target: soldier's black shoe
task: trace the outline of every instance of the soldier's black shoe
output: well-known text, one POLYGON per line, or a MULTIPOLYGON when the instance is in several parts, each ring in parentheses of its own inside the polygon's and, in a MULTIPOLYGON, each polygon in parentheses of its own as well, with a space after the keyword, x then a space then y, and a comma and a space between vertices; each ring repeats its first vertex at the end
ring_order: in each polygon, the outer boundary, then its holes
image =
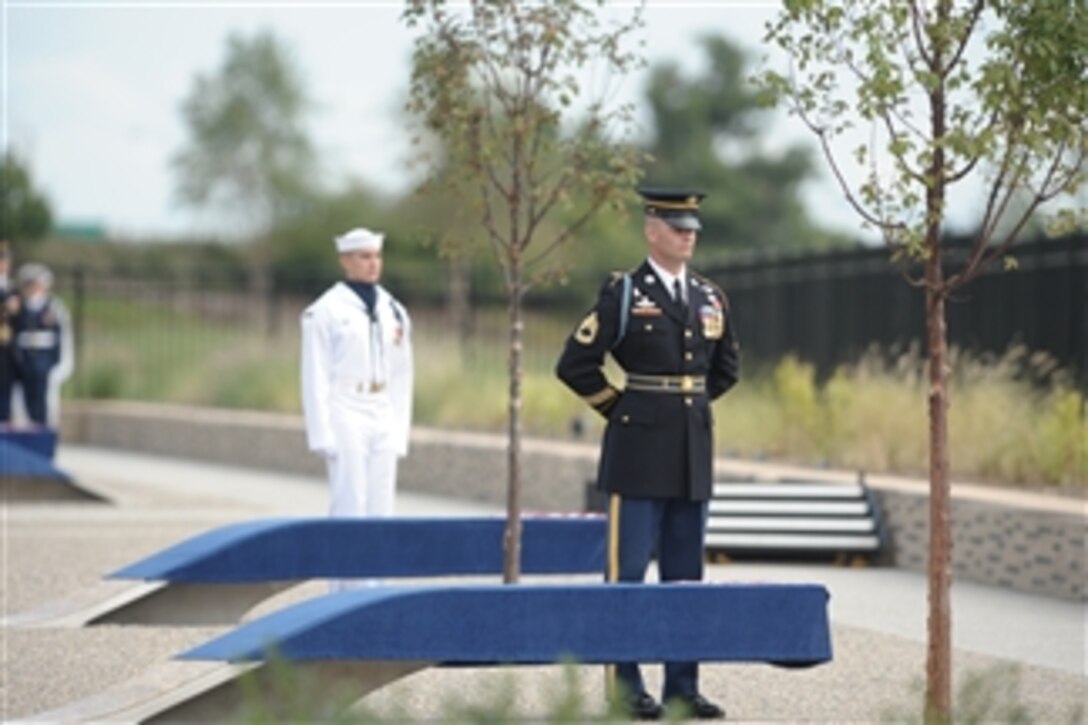
POLYGON ((674 709, 683 712, 683 716, 703 720, 718 720, 725 719, 726 715, 724 709, 699 694, 670 698, 667 704, 671 715, 674 709))
POLYGON ((625 703, 625 707, 628 715, 633 719, 638 720, 657 720, 661 717, 663 710, 661 706, 653 697, 646 693, 642 692, 628 698, 625 703))

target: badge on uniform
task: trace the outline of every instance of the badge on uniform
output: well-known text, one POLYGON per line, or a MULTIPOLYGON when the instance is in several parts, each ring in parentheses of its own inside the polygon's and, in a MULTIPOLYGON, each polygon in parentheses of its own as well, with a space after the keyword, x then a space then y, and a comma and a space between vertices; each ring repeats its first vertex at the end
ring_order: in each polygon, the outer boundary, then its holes
POLYGON ((592 344, 596 337, 599 328, 599 324, 596 311, 588 315, 579 325, 574 336, 576 341, 584 345, 592 344))
POLYGON ((662 310, 647 296, 638 296, 631 309, 631 316, 658 316, 662 314, 662 310))
POLYGON ((720 339, 724 331, 724 316, 720 305, 715 298, 711 298, 712 304, 703 305, 700 309, 700 317, 703 329, 703 334, 706 339, 720 339))

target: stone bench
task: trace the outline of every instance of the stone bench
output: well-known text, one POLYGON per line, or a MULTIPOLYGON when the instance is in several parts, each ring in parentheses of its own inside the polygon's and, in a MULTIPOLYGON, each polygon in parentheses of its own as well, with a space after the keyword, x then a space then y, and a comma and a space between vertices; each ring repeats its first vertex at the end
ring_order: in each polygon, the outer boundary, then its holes
POLYGON ((832 660, 826 588, 811 584, 614 584, 610 583, 377 587, 341 592, 311 599, 243 625, 101 694, 30 719, 34 721, 220 721, 243 716, 246 705, 259 703, 263 714, 305 717, 299 706, 327 709, 331 702, 346 707, 365 695, 407 674, 432 666, 479 667, 560 663, 594 664, 672 661, 763 663, 786 667, 808 667, 832 660), (305 706, 285 692, 284 677, 304 678, 311 686, 305 706))
POLYGON ((876 499, 862 481, 837 483, 783 480, 765 482, 737 481, 715 483, 709 507, 706 540, 708 555, 719 558, 830 558, 860 560, 871 560, 879 557, 886 539, 876 499))

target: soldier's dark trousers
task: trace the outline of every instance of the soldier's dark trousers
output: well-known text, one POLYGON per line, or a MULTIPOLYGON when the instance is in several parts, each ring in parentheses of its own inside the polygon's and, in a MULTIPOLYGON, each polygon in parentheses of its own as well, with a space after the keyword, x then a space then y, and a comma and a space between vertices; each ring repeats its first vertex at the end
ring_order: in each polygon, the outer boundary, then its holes
MULTIPOLYGON (((617 520, 610 521, 610 527, 618 525, 618 543, 616 580, 622 582, 643 582, 651 558, 657 553, 659 577, 662 582, 702 580, 704 570, 704 535, 708 503, 681 499, 658 499, 626 497, 620 496, 617 520)), ((697 664, 693 662, 666 662, 662 701, 681 696, 692 696, 698 692, 697 664)), ((630 695, 645 690, 638 664, 620 662, 616 667, 617 678, 630 695)), ((638 636, 638 631, 630 633, 633 638, 638 636)))
POLYGON ((27 415, 31 422, 40 425, 47 425, 47 404, 49 377, 48 370, 43 371, 36 370, 25 372, 20 378, 27 415))

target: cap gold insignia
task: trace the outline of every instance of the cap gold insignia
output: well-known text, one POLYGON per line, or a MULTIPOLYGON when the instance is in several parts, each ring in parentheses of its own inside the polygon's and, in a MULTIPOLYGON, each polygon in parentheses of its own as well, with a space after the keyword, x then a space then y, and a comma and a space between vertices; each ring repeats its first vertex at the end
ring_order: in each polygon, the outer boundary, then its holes
POLYGON ((596 311, 588 315, 579 325, 575 334, 575 340, 584 345, 592 344, 596 337, 599 328, 599 324, 596 311))

